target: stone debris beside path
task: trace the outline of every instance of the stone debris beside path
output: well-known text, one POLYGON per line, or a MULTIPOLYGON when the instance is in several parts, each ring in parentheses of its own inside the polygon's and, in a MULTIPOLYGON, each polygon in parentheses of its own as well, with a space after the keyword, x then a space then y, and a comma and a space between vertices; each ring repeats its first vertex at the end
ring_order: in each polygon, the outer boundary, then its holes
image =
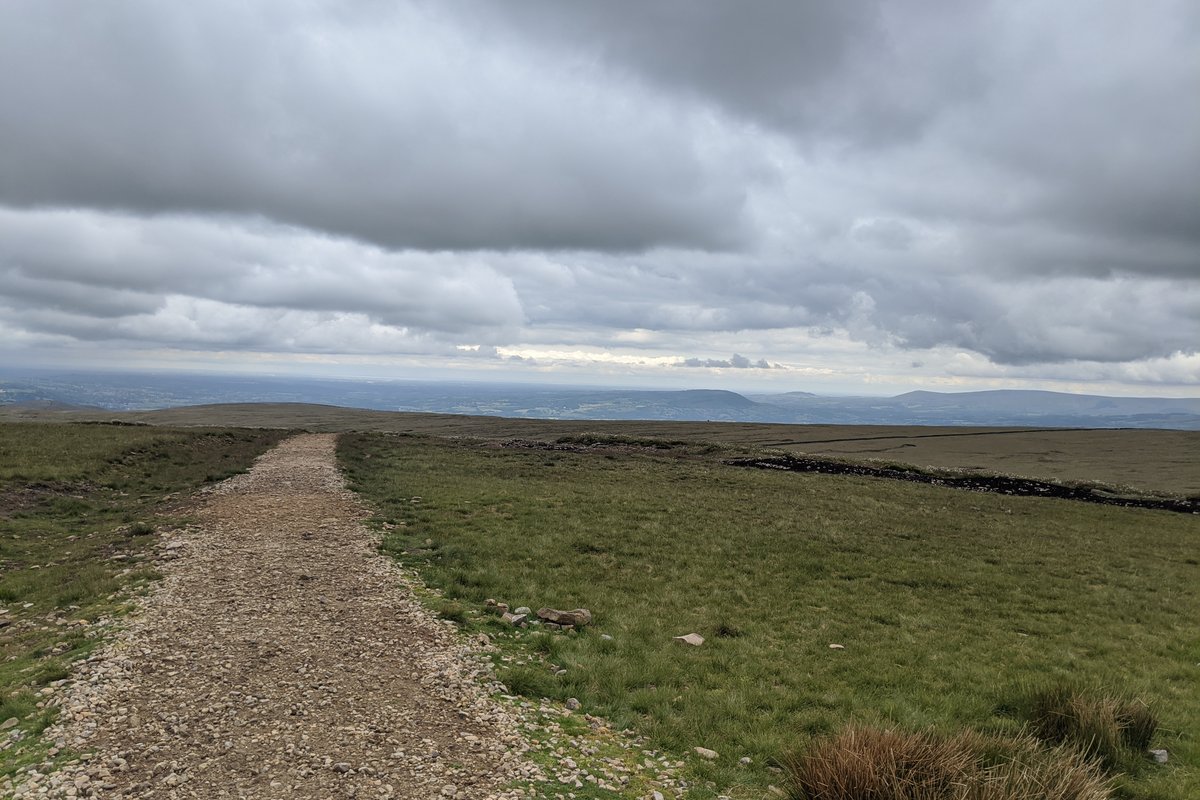
POLYGON ((420 606, 390 561, 377 555, 372 536, 360 523, 366 513, 335 468, 334 435, 302 435, 289 439, 259 460, 253 470, 216 487, 195 512, 197 524, 164 547, 166 577, 115 642, 80 666, 60 698, 61 720, 45 734, 60 748, 90 757, 51 775, 33 769, 18 776, 14 797, 211 798, 517 798, 512 781, 546 778, 528 757, 517 711, 490 698, 496 686, 478 644, 466 641, 420 606))

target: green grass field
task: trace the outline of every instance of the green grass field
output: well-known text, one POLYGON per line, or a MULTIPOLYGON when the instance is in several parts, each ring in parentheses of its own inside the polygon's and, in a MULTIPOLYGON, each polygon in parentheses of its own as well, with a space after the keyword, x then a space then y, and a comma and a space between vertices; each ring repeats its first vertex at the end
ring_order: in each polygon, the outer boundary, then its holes
POLYGON ((385 548, 444 594, 444 613, 497 636, 510 651, 542 653, 545 664, 500 667, 509 686, 529 695, 581 699, 585 709, 647 734, 655 745, 684 756, 700 745, 721 753, 714 763, 692 758, 693 777, 739 797, 758 797, 784 777, 770 769, 779 759, 853 720, 913 730, 1016 732, 1023 723, 1005 711, 1028 685, 1065 680, 1145 699, 1162 722, 1154 744, 1172 751, 1168 766, 1146 765, 1119 779, 1126 797, 1170 799, 1200 796, 1200 628, 1200 525, 1194 517, 1054 500, 1009 497, 872 479, 749 471, 667 452, 560 452, 501 448, 481 442, 383 434, 346 434, 340 456, 354 485, 377 510, 385 548), (487 597, 518 605, 591 608, 596 624, 578 636, 509 629, 483 609, 487 597), (693 631, 706 638, 701 648, 672 643, 672 637, 693 631))
MULTIPOLYGON (((1033 498, 1015 498, 873 479, 746 470, 724 466, 704 447, 640 448, 625 446, 574 452, 503 448, 491 441, 366 433, 344 435, 340 455, 355 488, 374 506, 386 549, 442 593, 430 602, 469 630, 487 631, 501 645, 500 673, 512 689, 531 696, 578 697, 587 710, 647 736, 655 747, 689 762, 690 797, 762 798, 769 785, 788 786, 777 765, 851 722, 948 735, 966 729, 1007 736, 1022 729, 1022 696, 1029 687, 1066 682, 1145 700, 1162 723, 1152 743, 1171 752, 1170 764, 1124 763, 1117 796, 1169 800, 1200 796, 1200 628, 1200 525, 1195 517, 1033 498), (489 596, 516 606, 590 607, 596 624, 578 635, 509 628, 483 606, 489 596), (706 637, 699 649, 671 642, 671 637, 693 631, 706 637), (713 763, 692 756, 697 745, 720 753, 713 763)), ((42 695, 100 640, 95 620, 120 612, 123 597, 157 575, 147 557, 157 531, 178 523, 179 504, 196 487, 242 470, 285 431, 0 423, 0 723, 15 716, 18 728, 0 733, 0 775, 46 753, 36 734, 50 722, 42 695)), ((586 786, 578 798, 613 796, 586 786)))
POLYGON ((86 655, 100 642, 96 620, 119 612, 122 594, 157 576, 147 557, 157 529, 172 522, 162 516, 171 495, 182 494, 248 468, 253 459, 283 437, 280 431, 187 430, 105 425, 0 424, 0 610, 0 724, 15 717, 20 724, 0 734, 0 777, 41 756, 49 745, 36 737, 53 718, 42 706, 48 686, 66 676, 70 662, 86 655))

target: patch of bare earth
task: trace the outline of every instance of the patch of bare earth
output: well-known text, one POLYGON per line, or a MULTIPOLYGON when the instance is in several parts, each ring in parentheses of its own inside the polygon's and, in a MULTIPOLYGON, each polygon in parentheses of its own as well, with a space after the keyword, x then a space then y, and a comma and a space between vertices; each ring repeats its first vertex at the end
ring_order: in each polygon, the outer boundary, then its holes
POLYGON ((167 542, 166 579, 116 642, 81 666, 72 689, 63 696, 61 724, 46 733, 62 747, 91 757, 54 774, 25 773, 15 796, 149 798, 502 798, 524 796, 504 786, 539 773, 527 759, 516 713, 488 697, 486 667, 480 655, 421 607, 389 560, 377 555, 371 535, 360 523, 366 512, 345 487, 335 465, 333 435, 301 435, 288 440, 259 460, 253 471, 218 486, 196 512, 199 524, 167 542))

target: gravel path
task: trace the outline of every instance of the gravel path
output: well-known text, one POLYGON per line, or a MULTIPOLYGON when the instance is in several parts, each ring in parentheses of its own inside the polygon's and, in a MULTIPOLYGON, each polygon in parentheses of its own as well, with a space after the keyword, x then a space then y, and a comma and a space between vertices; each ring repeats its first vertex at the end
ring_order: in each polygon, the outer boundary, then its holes
POLYGON ((15 796, 161 798, 508 798, 524 796, 501 788, 515 778, 538 776, 538 770, 523 755, 527 749, 514 711, 491 700, 483 687, 490 679, 484 659, 419 605, 390 561, 376 554, 371 534, 360 524, 366 512, 344 485, 334 463, 334 435, 302 435, 289 439, 259 460, 252 471, 218 486, 195 512, 199 524, 166 540, 165 580, 115 643, 83 665, 62 700, 62 722, 46 734, 64 747, 91 757, 52 775, 27 774, 15 796))

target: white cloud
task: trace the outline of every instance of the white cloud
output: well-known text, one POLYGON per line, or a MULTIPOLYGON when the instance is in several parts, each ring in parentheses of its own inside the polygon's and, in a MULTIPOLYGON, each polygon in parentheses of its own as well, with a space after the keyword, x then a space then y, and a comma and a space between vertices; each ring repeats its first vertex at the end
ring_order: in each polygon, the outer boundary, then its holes
POLYGON ((1069 381, 1132 386, 1196 386, 1200 325, 1200 161, 1200 13, 1186 0, 1037 3, 810 3, 568 4, 527 0, 502 4, 217 2, 185 5, 126 0, 81 6, 61 0, 13 0, 0 6, 0 94, 22 113, 0 115, 0 329, 11 352, 146 351, 245 353, 245 358, 404 358, 405 365, 678 379, 730 371, 763 382, 822 380, 830 372, 859 385, 979 381, 1069 381), (752 365, 762 360, 783 369, 734 369, 734 352, 752 365))

